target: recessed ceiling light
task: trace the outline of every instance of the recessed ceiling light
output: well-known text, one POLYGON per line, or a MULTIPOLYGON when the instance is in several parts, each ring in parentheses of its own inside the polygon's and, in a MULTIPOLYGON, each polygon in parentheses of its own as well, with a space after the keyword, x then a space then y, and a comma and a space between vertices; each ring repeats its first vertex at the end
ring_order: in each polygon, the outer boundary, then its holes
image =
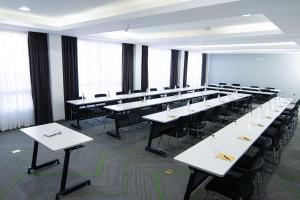
POLYGON ((20 6, 19 10, 27 12, 32 10, 31 9, 25 6, 21 7, 20 6))
POLYGON ((245 17, 249 17, 253 15, 250 14, 245 14, 241 16, 245 17))

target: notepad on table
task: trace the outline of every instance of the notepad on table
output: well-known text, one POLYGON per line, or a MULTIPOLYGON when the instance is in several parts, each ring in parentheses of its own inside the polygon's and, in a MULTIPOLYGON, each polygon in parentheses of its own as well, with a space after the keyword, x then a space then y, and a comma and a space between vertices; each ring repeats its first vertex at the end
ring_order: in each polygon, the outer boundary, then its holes
POLYGON ((235 156, 225 153, 220 152, 218 153, 217 153, 215 157, 221 159, 228 161, 232 161, 236 159, 235 156))
POLYGON ((261 127, 264 127, 264 125, 258 123, 254 125, 261 127))
POLYGON ((238 139, 246 141, 251 141, 251 138, 250 138, 246 136, 239 136, 238 139))
POLYGON ((177 117, 174 115, 168 115, 169 118, 175 119, 177 117))
POLYGON ((54 130, 52 131, 47 131, 49 132, 42 134, 46 137, 52 137, 58 135, 62 134, 61 133, 61 131, 54 130))

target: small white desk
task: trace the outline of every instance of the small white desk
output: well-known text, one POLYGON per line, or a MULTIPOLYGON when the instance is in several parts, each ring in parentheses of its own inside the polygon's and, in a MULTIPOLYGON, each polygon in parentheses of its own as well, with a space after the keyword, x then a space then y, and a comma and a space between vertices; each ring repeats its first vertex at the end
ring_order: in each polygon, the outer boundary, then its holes
POLYGON ((93 139, 87 136, 68 128, 56 123, 52 123, 48 124, 35 126, 27 128, 19 129, 34 140, 34 145, 32 161, 31 167, 28 170, 28 174, 31 174, 32 171, 39 170, 43 168, 48 167, 55 164, 59 164, 59 160, 57 159, 48 162, 40 165, 37 165, 38 144, 40 143, 48 148, 53 151, 57 151, 64 150, 65 152, 64 162, 62 176, 61 180, 60 191, 56 195, 56 199, 59 199, 60 197, 80 188, 86 185, 90 185, 90 180, 87 180, 81 183, 72 186, 66 189, 66 184, 69 165, 69 160, 71 151, 84 147, 83 144, 93 141, 93 139), (50 137, 44 135, 49 133, 58 134, 50 137))
POLYGON ((191 179, 195 179, 196 176, 202 173, 219 177, 223 177, 244 154, 261 135, 272 123, 285 109, 292 101, 292 99, 281 98, 278 103, 278 97, 276 97, 267 102, 260 107, 238 119, 237 121, 230 124, 182 153, 177 156, 173 159, 179 162, 188 165, 192 170, 189 183, 187 187, 185 199, 188 199, 191 188, 194 183, 191 179), (235 156, 234 161, 227 161, 215 157, 218 152, 229 154, 235 156), (239 136, 245 136, 251 139, 250 141, 246 141, 238 139, 239 136))

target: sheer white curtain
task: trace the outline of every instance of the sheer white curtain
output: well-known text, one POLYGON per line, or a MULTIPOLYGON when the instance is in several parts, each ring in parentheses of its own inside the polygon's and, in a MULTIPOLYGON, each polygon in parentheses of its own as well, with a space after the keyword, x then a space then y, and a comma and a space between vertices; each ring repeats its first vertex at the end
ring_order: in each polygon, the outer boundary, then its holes
POLYGON ((83 93, 85 97, 92 97, 96 94, 103 93, 107 94, 109 90, 111 94, 115 94, 115 92, 122 90, 122 44, 107 43, 103 43, 98 41, 88 40, 78 40, 78 62, 79 84, 79 91, 80 97, 83 93))
POLYGON ((159 90, 163 89, 163 87, 169 87, 170 83, 170 68, 171 54, 171 50, 166 49, 150 48, 148 50, 148 74, 149 88, 156 88, 159 90))
POLYGON ((31 89, 30 71, 29 64, 27 33, 19 32, 10 32, 0 31, 0 131, 17 128, 24 126, 28 126, 34 124, 34 112, 31 89))
POLYGON ((202 65, 202 53, 197 51, 189 51, 188 61, 187 76, 187 84, 191 86, 192 87, 196 87, 201 86, 202 65))

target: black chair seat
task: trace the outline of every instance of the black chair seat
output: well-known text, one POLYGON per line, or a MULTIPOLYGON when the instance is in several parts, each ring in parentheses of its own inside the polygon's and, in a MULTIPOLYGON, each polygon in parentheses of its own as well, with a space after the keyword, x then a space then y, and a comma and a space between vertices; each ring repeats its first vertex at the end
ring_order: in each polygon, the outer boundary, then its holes
POLYGON ((269 150, 272 149, 272 139, 267 137, 262 136, 258 138, 253 145, 258 148, 260 149, 260 151, 264 152, 269 150))
POLYGON ((215 178, 206 185, 206 190, 213 191, 223 195, 224 196, 234 200, 240 200, 241 195, 242 196, 242 200, 246 200, 250 199, 254 190, 254 186, 252 182, 251 181, 247 181, 242 185, 239 179, 230 176, 226 176, 223 178, 215 178), (241 193, 243 190, 242 195, 241 193))

